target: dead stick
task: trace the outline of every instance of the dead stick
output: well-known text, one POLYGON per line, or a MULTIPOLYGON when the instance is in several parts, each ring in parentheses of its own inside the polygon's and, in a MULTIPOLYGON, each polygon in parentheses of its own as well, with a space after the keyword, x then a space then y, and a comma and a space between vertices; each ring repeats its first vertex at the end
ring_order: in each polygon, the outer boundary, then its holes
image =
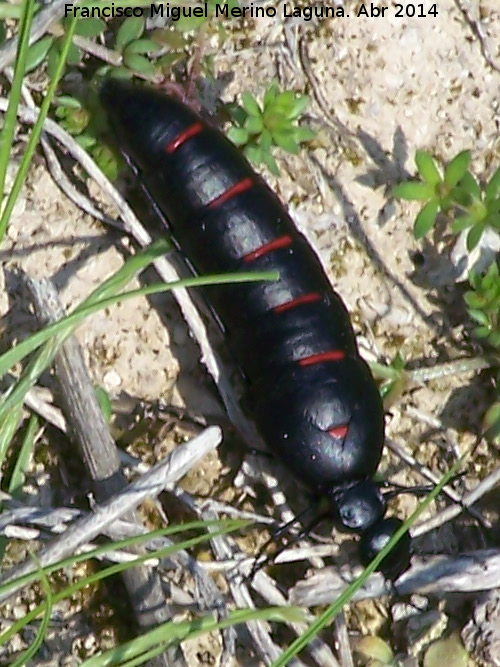
MULTIPOLYGON (((101 410, 78 343, 74 337, 69 337, 62 346, 55 359, 55 372, 60 391, 60 400, 70 428, 70 437, 78 448, 84 463, 94 482, 94 491, 98 502, 104 501, 125 487, 126 480, 120 469, 120 462, 117 450, 101 410)), ((122 575, 133 606, 138 624, 141 628, 149 629, 172 618, 173 613, 166 602, 158 573, 151 567, 143 564, 125 571, 122 575)), ((65 315, 54 286, 48 279, 38 281, 32 280, 26 281, 34 303, 38 321, 44 326, 60 319, 65 315)), ((156 666, 173 664, 171 658, 159 657, 150 663, 156 666)), ((122 517, 136 523, 141 523, 134 509, 122 517)), ((146 551, 141 544, 133 548, 134 553, 142 554, 146 551)))

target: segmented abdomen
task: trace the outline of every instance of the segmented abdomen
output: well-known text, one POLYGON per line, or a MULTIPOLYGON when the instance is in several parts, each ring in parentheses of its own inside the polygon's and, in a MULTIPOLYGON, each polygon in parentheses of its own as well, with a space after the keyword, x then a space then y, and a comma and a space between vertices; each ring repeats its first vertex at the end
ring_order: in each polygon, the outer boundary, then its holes
POLYGON ((384 436, 383 410, 379 394, 367 365, 360 359, 347 310, 339 296, 334 292, 315 253, 270 188, 250 167, 238 149, 180 102, 150 90, 109 82, 104 90, 103 98, 124 153, 136 164, 150 193, 167 218, 170 230, 197 273, 278 269, 279 281, 212 287, 205 291, 222 323, 234 357, 248 381, 252 417, 270 448, 312 489, 319 493, 337 483, 371 477, 379 464, 384 436))

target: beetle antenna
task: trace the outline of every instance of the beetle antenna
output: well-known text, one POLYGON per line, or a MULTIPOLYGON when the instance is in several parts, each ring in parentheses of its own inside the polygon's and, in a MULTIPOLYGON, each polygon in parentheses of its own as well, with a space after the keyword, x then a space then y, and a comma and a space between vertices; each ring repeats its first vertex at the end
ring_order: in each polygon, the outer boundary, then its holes
POLYGON ((302 523, 303 518, 313 511, 317 507, 317 503, 306 509, 279 527, 272 533, 270 537, 259 550, 256 556, 250 572, 244 579, 249 582, 254 576, 258 570, 263 568, 270 564, 283 552, 289 547, 304 538, 315 527, 322 521, 330 515, 325 513, 315 517, 297 534, 293 536, 287 544, 281 545, 275 553, 267 555, 262 563, 261 560, 267 548, 281 536, 286 533, 290 533, 290 528, 296 523, 302 523))

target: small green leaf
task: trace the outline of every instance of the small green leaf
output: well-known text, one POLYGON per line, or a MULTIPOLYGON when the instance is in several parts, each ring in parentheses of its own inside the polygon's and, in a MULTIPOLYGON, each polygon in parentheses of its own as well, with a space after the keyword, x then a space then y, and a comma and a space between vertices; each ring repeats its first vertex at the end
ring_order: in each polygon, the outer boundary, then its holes
POLYGON ((119 164, 115 156, 107 146, 97 145, 92 148, 91 154, 93 158, 103 172, 111 181, 115 181, 118 178, 119 164))
POLYGON ((123 52, 124 55, 139 54, 143 55, 146 54, 153 54, 161 50, 161 47, 157 43, 152 40, 144 38, 142 38, 132 42, 126 46, 123 52))
POLYGON ((392 664, 394 657, 390 645, 377 636, 364 636, 355 644, 355 652, 366 659, 376 660, 381 665, 388 665, 392 664))
POLYGON ((77 109, 81 109, 83 104, 77 99, 68 95, 62 95, 55 98, 54 101, 58 106, 63 106, 68 108, 77 109))
POLYGON ((459 233, 464 230, 472 226, 476 223, 475 219, 470 215, 461 215, 453 220, 451 227, 453 233, 459 233))
POLYGON ((278 177, 280 173, 278 166, 270 152, 264 151, 262 155, 262 160, 266 165, 271 173, 278 177))
POLYGON ((187 45, 187 41, 185 37, 176 30, 172 28, 165 28, 163 29, 155 30, 151 32, 151 36, 158 45, 167 46, 172 50, 179 51, 184 49, 187 45))
POLYGON ((271 132, 265 128, 258 138, 257 142, 262 149, 266 151, 269 151, 273 145, 271 132))
POLYGON ((67 65, 74 66, 79 65, 82 59, 82 54, 79 48, 75 44, 71 43, 69 46, 68 54, 66 60, 67 65))
POLYGON ((471 228, 467 236, 466 242, 467 250, 470 252, 476 247, 480 240, 484 231, 484 226, 477 224, 471 228))
POLYGON ((424 237, 430 230, 434 224, 439 208, 439 201, 436 199, 432 199, 420 211, 416 218, 414 226, 414 235, 417 240, 424 237))
POLYGON ((395 356, 391 364, 394 369, 395 370, 399 371, 403 371, 404 370, 406 365, 406 361, 402 354, 398 351, 395 356))
POLYGON ((251 116, 261 116, 262 112, 256 99, 248 92, 244 92, 241 97, 243 106, 246 112, 251 116))
POLYGON ((203 24, 207 20, 204 16, 200 17, 194 16, 182 16, 176 21, 175 28, 176 30, 182 33, 187 33, 198 30, 203 24))
POLYGON ((466 193, 472 197, 472 199, 479 200, 481 199, 481 190, 479 185, 477 181, 474 177, 470 172, 466 172, 463 177, 459 184, 458 189, 466 193))
POLYGON ((141 55, 137 54, 125 54, 123 62, 129 69, 140 74, 148 76, 153 76, 155 73, 154 65, 145 57, 141 55))
POLYGON ((244 127, 250 135, 255 135, 259 134, 263 131, 264 127, 263 120, 262 116, 248 116, 244 124, 244 127))
POLYGON ((89 124, 90 118, 89 112, 83 108, 78 109, 67 109, 67 112, 61 121, 61 125, 72 135, 77 135, 83 132, 89 124))
MULTIPOLYGON (((467 306, 471 309, 482 309, 485 305, 485 299, 480 295, 473 291, 469 291, 464 294, 464 300, 467 306)), ((470 282, 470 276, 469 279, 470 282)))
POLYGON ((144 18, 140 17, 130 17, 125 19, 118 30, 116 38, 116 49, 121 52, 131 42, 141 37, 144 31, 145 23, 144 18))
POLYGON ((246 146, 244 151, 249 160, 255 164, 260 164, 262 161, 263 149, 257 146, 251 144, 246 146))
POLYGON ((292 102, 287 112, 286 116, 289 120, 293 120, 299 118, 308 106, 310 100, 307 95, 302 95, 296 97, 292 102))
POLYGON ((232 141, 235 145, 240 146, 244 145, 248 142, 249 138, 249 132, 244 128, 232 127, 228 129, 227 135, 230 141, 232 141))
POLYGON ((87 134, 81 134, 74 138, 80 146, 85 149, 88 150, 94 146, 95 146, 97 142, 96 138, 91 136, 87 134))
POLYGON ((301 126, 294 128, 294 136, 296 140, 300 143, 312 141, 316 138, 317 134, 314 130, 306 126, 301 126))
POLYGON ((54 37, 50 36, 46 36, 36 42, 29 47, 26 62, 26 72, 30 72, 40 65, 46 57, 49 50, 54 42, 54 37))
POLYGON ((57 70, 60 57, 60 54, 56 42, 54 42, 48 52, 47 57, 47 72, 51 78, 54 77, 57 70))
POLYGON ((490 335, 491 329, 489 326, 485 327, 481 327, 475 328, 473 332, 474 336, 480 339, 486 339, 490 335))
POLYGON ((496 213, 498 214, 492 214, 487 216, 485 220, 485 223, 490 227, 494 229, 500 229, 500 214, 496 213))
POLYGON ((467 667, 470 663, 468 654, 463 645, 459 634, 455 632, 447 638, 442 638, 432 643, 426 651, 424 656, 423 667, 441 667, 444 665, 449 665, 455 667, 467 667))
POLYGON ((496 348, 500 348, 500 331, 493 331, 490 335, 488 339, 488 343, 493 347, 496 348))
POLYGON ((274 101, 277 95, 278 91, 278 83, 274 79, 269 86, 264 95, 263 102, 264 109, 270 106, 274 101))
POLYGON ((398 379, 392 379, 386 380, 379 386, 379 392, 381 396, 383 402, 385 403, 389 396, 394 392, 396 387, 398 383, 398 379))
POLYGON ((431 184, 427 183, 409 181, 407 182, 401 183, 394 187, 392 194, 397 198, 412 201, 426 201, 432 198, 435 192, 434 188, 431 184))
POLYGON ((498 438, 500 435, 500 402, 496 402, 488 409, 483 419, 483 426, 485 430, 484 436, 490 441, 498 440, 498 438))
POLYGON ((242 126, 247 118, 248 116, 244 109, 239 105, 235 103, 230 103, 225 105, 225 108, 232 119, 237 125, 242 126))
POLYGON ((75 30, 75 34, 91 39, 96 37, 102 33, 107 27, 106 22, 98 18, 90 17, 77 20, 77 25, 75 30))
POLYGON ((415 156, 415 160, 418 171, 420 175, 425 182, 435 186, 442 182, 442 178, 438 168, 431 154, 425 151, 417 150, 415 156))
POLYGON ((498 196, 500 188, 500 167, 494 173, 488 182, 484 189, 485 195, 485 202, 489 203, 495 200, 498 196))
POLYGON ((286 151, 292 154, 297 154, 299 151, 299 147, 297 143, 293 137, 290 133, 282 132, 273 132, 272 135, 273 143, 281 148, 286 151))
POLYGON ((479 324, 485 326, 489 326, 490 322, 488 317, 483 311, 479 310, 469 310, 469 316, 479 324))
POLYGON ((469 167, 471 159, 471 153, 469 150, 465 150, 456 155, 450 162, 445 169, 444 182, 451 187, 455 187, 463 178, 469 167))
POLYGON ((97 386, 95 388, 95 392, 99 405, 107 423, 111 422, 111 418, 113 413, 111 400, 108 394, 103 387, 97 386))

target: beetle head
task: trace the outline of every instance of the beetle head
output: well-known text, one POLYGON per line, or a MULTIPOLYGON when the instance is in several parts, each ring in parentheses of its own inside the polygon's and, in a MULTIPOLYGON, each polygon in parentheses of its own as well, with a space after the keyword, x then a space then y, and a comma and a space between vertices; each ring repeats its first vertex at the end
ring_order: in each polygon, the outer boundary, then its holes
MULTIPOLYGON (((359 549, 361 563, 366 566, 387 543, 403 523, 398 519, 392 518, 383 518, 386 510, 386 501, 378 485, 369 479, 333 488, 328 494, 330 500, 333 506, 338 529, 361 534, 359 549)), ((394 548, 382 562, 378 569, 388 578, 394 580, 409 567, 411 547, 411 540, 407 532, 394 548)))

